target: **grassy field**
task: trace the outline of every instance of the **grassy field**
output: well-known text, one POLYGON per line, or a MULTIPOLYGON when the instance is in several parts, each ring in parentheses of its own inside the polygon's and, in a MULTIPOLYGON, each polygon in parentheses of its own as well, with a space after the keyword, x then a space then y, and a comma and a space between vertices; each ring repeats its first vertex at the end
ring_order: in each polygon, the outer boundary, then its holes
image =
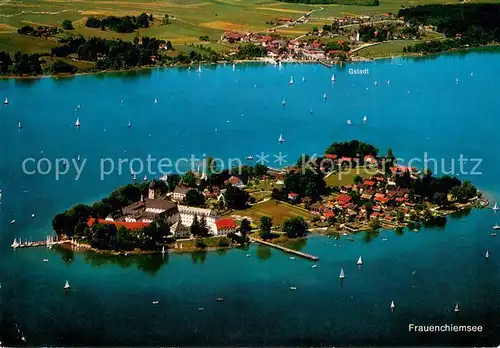
MULTIPOLYGON (((199 36, 206 35, 215 41, 227 30, 261 32, 273 27, 269 22, 276 22, 278 18, 285 17, 297 18, 311 9, 322 9, 312 14, 310 23, 292 28, 282 28, 277 31, 288 36, 299 36, 311 30, 313 26, 320 26, 331 21, 332 17, 351 15, 396 12, 403 6, 410 6, 433 3, 444 3, 444 0, 380 0, 380 6, 374 7, 335 5, 315 5, 286 3, 273 0, 177 0, 170 1, 148 0, 76 0, 69 1, 58 0, 13 0, 0 5, 0 50, 14 51, 18 49, 25 51, 39 50, 44 51, 50 49, 50 42, 33 44, 32 40, 21 38, 16 34, 16 30, 26 24, 34 26, 43 25, 60 25, 66 19, 73 20, 75 28, 74 32, 89 36, 98 36, 108 38, 120 37, 131 41, 135 35, 150 36, 172 41, 175 46, 184 47, 192 43, 199 43, 199 36), (159 19, 149 28, 141 29, 135 33, 123 34, 84 27, 84 23, 89 16, 122 15, 137 15, 142 12, 150 13, 159 19), (170 25, 162 25, 161 18, 166 14, 174 18, 170 25)), ((450 0, 445 3, 459 3, 459 0, 450 0)), ((500 2, 500 0, 484 0, 490 2, 500 2)), ((390 45, 387 49, 394 49, 390 45)), ((225 47, 215 47, 221 49, 225 47)))
POLYGON ((354 181, 354 178, 358 175, 364 178, 368 178, 377 173, 377 169, 368 169, 362 166, 356 168, 335 173, 332 174, 325 179, 327 186, 334 187, 339 186, 352 185, 354 181))
POLYGON ((276 201, 272 199, 268 201, 260 204, 257 204, 245 210, 237 212, 237 215, 244 217, 248 217, 252 219, 254 223, 258 225, 258 222, 261 216, 270 216, 273 220, 273 225, 282 225, 285 220, 292 217, 298 216, 302 216, 306 221, 311 219, 316 216, 302 209, 286 203, 276 201))

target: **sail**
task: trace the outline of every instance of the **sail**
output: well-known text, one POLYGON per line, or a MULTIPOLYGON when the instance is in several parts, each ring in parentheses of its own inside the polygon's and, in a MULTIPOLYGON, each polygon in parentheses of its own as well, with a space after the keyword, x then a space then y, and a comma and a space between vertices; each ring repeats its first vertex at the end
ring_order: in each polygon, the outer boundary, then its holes
POLYGON ((364 116, 363 118, 363 122, 366 123, 367 121, 367 116, 364 116))
POLYGON ((75 126, 78 127, 80 126, 80 121, 78 117, 75 123, 75 126))
POLYGON ((335 75, 334 73, 331 77, 331 82, 335 82, 335 75))
POLYGON ((485 258, 489 258, 489 251, 487 250, 485 254, 485 258))
POLYGON ((280 142, 284 142, 285 141, 281 133, 278 140, 280 142))
POLYGON ((344 279, 345 278, 345 274, 343 269, 342 267, 340 273, 339 277, 340 279, 344 279))
POLYGON ((394 301, 391 301, 390 307, 391 309, 395 309, 395 305, 394 301))
POLYGON ((295 84, 294 83, 293 77, 290 77, 290 79, 289 84, 291 85, 295 84))
POLYGON ((454 308, 455 313, 456 312, 459 312, 460 311, 459 308, 459 304, 457 303, 454 308))
POLYGON ((362 257, 360 256, 357 262, 357 265, 363 265, 362 257))
POLYGON ((326 101, 327 97, 327 93, 325 92, 323 96, 323 100, 324 98, 326 101))

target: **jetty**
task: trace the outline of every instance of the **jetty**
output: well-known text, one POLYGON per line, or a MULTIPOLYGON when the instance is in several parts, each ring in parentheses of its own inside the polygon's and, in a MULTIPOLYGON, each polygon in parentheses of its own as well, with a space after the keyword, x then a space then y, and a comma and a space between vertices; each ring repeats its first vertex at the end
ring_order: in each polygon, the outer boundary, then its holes
POLYGON ((46 240, 42 241, 23 241, 15 239, 11 246, 13 249, 24 248, 41 247, 45 247, 43 246, 50 248, 54 245, 70 244, 71 245, 76 247, 80 247, 80 244, 76 241, 72 239, 56 240, 51 236, 48 236, 46 240))
POLYGON ((318 62, 322 65, 328 68, 332 68, 333 66, 330 61, 329 61, 325 59, 318 59, 318 62))
POLYGON ((284 252, 298 256, 312 261, 318 261, 319 257, 306 253, 292 249, 291 249, 275 244, 251 237, 248 238, 253 242, 268 246, 274 248, 278 249, 284 252))

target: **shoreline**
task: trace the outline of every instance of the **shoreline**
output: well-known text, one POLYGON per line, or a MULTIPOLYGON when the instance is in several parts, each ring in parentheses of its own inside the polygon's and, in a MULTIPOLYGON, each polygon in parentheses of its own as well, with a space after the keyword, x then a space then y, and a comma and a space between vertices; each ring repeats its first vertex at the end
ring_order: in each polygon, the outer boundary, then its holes
MULTIPOLYGON (((155 65, 142 66, 140 67, 133 67, 129 69, 111 70, 106 70, 83 72, 73 73, 32 75, 0 75, 0 80, 33 80, 50 78, 55 79, 71 78, 81 76, 119 74, 159 69, 184 68, 186 69, 197 65, 197 63, 193 63, 189 64, 155 65)), ((395 58, 401 58, 420 59, 428 57, 437 57, 441 55, 461 53, 467 54, 489 49, 500 48, 500 43, 495 43, 482 46, 468 48, 452 49, 447 51, 423 54, 402 54, 373 57, 356 56, 342 63, 345 64, 352 64, 377 61, 395 58)), ((253 64, 257 63, 264 64, 273 64, 274 59, 266 57, 260 57, 257 59, 250 59, 229 61, 224 60, 213 63, 209 62, 204 63, 202 62, 198 63, 204 66, 214 66, 230 64, 253 64)), ((284 64, 322 64, 317 60, 285 59, 280 61, 284 64)), ((335 64, 331 67, 339 65, 335 64)))

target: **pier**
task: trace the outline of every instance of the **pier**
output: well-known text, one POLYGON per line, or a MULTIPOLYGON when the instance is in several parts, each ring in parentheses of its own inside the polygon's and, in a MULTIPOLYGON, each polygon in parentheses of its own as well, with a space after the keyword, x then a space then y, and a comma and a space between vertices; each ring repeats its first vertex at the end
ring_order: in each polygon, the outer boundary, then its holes
POLYGON ((322 65, 328 68, 332 68, 333 66, 328 60, 324 59, 318 59, 318 62, 322 65))
POLYGON ((54 245, 71 244, 71 245, 76 247, 80 247, 79 243, 71 239, 71 240, 67 239, 58 241, 54 240, 53 237, 48 237, 47 240, 41 241, 26 241, 24 242, 20 240, 19 242, 15 239, 11 246, 14 249, 26 248, 39 247, 45 247, 43 246, 50 248, 54 245))
POLYGON ((318 261, 319 257, 299 251, 291 249, 275 244, 251 237, 249 237, 250 240, 254 242, 274 248, 278 249, 287 253, 295 255, 312 261, 318 261))

